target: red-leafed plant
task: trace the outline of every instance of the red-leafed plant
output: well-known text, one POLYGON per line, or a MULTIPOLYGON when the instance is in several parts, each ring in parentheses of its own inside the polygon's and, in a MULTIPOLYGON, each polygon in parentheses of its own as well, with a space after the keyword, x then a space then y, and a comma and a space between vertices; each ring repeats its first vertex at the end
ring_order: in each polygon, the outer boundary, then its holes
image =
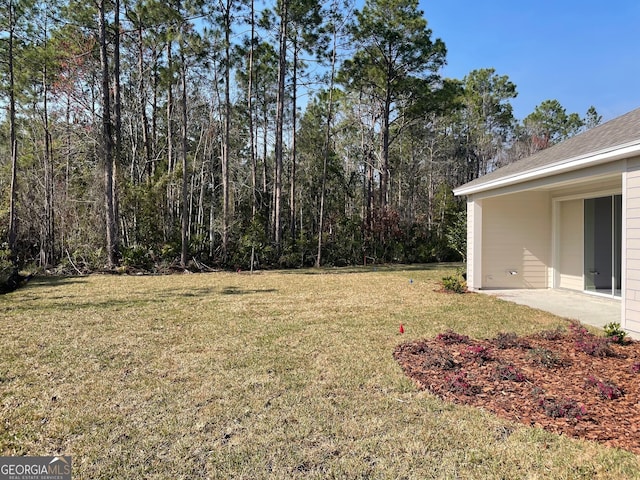
POLYGON ((475 395, 478 391, 478 387, 471 384, 468 378, 467 373, 463 371, 461 371, 454 373, 450 374, 445 377, 445 383, 449 391, 455 393, 465 395, 475 395))
POLYGON ((517 369, 514 365, 510 364, 500 364, 496 366, 494 371, 493 378, 500 380, 505 380, 518 382, 522 382, 526 380, 525 375, 517 369))
POLYGON ((470 338, 465 335, 459 334, 451 330, 447 330, 446 332, 441 333, 437 335, 436 339, 447 345, 456 344, 466 344, 470 343, 470 338))
POLYGON ((546 415, 553 418, 567 418, 579 420, 583 418, 586 414, 586 410, 584 406, 579 404, 576 400, 569 398, 557 399, 550 397, 541 397, 538 403, 546 415))
POLYGON ((600 397, 604 399, 613 400, 619 398, 623 395, 623 391, 614 383, 610 381, 606 381, 600 380, 592 375, 586 380, 588 385, 597 387, 600 397))
POLYGON ((576 349, 591 356, 598 357, 605 357, 614 356, 614 353, 611 347, 612 338, 598 337, 592 334, 583 326, 577 322, 570 322, 569 327, 571 335, 574 339, 576 349))
POLYGON ((463 356, 468 359, 482 364, 486 362, 494 359, 491 349, 482 345, 470 345, 465 348, 462 352, 463 356))

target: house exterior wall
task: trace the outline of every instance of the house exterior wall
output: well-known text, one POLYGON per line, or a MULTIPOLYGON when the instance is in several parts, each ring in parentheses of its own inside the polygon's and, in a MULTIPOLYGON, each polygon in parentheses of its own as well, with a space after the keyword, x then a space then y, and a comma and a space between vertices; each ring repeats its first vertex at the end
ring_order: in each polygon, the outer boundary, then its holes
POLYGON ((637 159, 633 161, 629 161, 627 170, 623 176, 623 237, 622 241, 623 255, 623 303, 622 326, 631 331, 640 332, 640 160, 637 159))
POLYGON ((482 200, 476 200, 469 198, 467 205, 467 287, 472 290, 481 288, 482 284, 482 217, 482 200))
POLYGON ((558 227, 559 231, 558 260, 558 283, 556 287, 582 291, 584 288, 583 269, 584 257, 584 221, 583 200, 580 199, 565 201, 559 203, 559 217, 558 227))
MULTIPOLYGON (((548 265, 550 265, 551 235, 551 201, 549 193, 533 191, 482 199, 482 249, 475 248, 476 255, 481 251, 482 259, 482 269, 481 288, 548 288, 548 265)), ((480 226, 475 218, 476 231, 480 226)))
POLYGON ((584 291, 584 199, 622 193, 622 269, 621 324, 627 330, 640 333, 640 140, 634 140, 615 148, 598 150, 574 157, 557 157, 557 163, 547 162, 540 168, 507 172, 501 177, 496 175, 484 183, 471 183, 454 190, 455 195, 466 195, 468 199, 467 209, 470 221, 468 235, 468 283, 471 288, 541 288, 558 287, 584 291))

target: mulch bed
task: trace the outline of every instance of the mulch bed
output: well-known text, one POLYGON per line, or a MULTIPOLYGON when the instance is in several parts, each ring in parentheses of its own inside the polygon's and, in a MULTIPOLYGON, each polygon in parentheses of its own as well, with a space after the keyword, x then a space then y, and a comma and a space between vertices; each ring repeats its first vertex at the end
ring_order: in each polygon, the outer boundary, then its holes
POLYGON ((408 376, 422 389, 427 390, 448 401, 484 408, 504 418, 560 434, 592 440, 640 454, 640 342, 628 341, 621 345, 604 338, 592 335, 577 323, 570 322, 568 330, 548 331, 525 337, 518 337, 514 334, 501 334, 492 340, 475 340, 451 331, 442 333, 435 338, 398 345, 393 355, 408 376))

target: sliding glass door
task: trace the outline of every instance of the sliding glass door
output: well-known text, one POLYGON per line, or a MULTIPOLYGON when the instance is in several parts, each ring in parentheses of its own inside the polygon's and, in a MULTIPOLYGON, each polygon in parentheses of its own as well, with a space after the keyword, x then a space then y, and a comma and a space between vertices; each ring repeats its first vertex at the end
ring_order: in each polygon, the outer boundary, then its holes
POLYGON ((621 296, 621 238, 622 216, 622 195, 613 195, 584 200, 584 275, 585 283, 584 287, 586 291, 612 296, 621 296))

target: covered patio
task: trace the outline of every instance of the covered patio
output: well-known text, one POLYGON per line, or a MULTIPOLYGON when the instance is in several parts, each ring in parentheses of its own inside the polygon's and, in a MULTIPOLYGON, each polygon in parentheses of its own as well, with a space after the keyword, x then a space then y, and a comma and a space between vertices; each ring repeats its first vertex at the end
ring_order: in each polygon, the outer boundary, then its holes
MULTIPOLYGON (((577 320, 585 324, 600 328, 611 322, 621 322, 621 300, 564 289, 488 289, 479 291, 479 293, 492 295, 504 300, 527 306, 551 313, 560 317, 577 320)), ((640 339, 640 334, 633 332, 628 332, 633 339, 640 339)))
POLYGON ((467 280, 472 291, 504 291, 505 298, 597 326, 616 321, 626 330, 640 334, 640 108, 514 163, 509 164, 455 189, 454 194, 467 196, 467 280))

